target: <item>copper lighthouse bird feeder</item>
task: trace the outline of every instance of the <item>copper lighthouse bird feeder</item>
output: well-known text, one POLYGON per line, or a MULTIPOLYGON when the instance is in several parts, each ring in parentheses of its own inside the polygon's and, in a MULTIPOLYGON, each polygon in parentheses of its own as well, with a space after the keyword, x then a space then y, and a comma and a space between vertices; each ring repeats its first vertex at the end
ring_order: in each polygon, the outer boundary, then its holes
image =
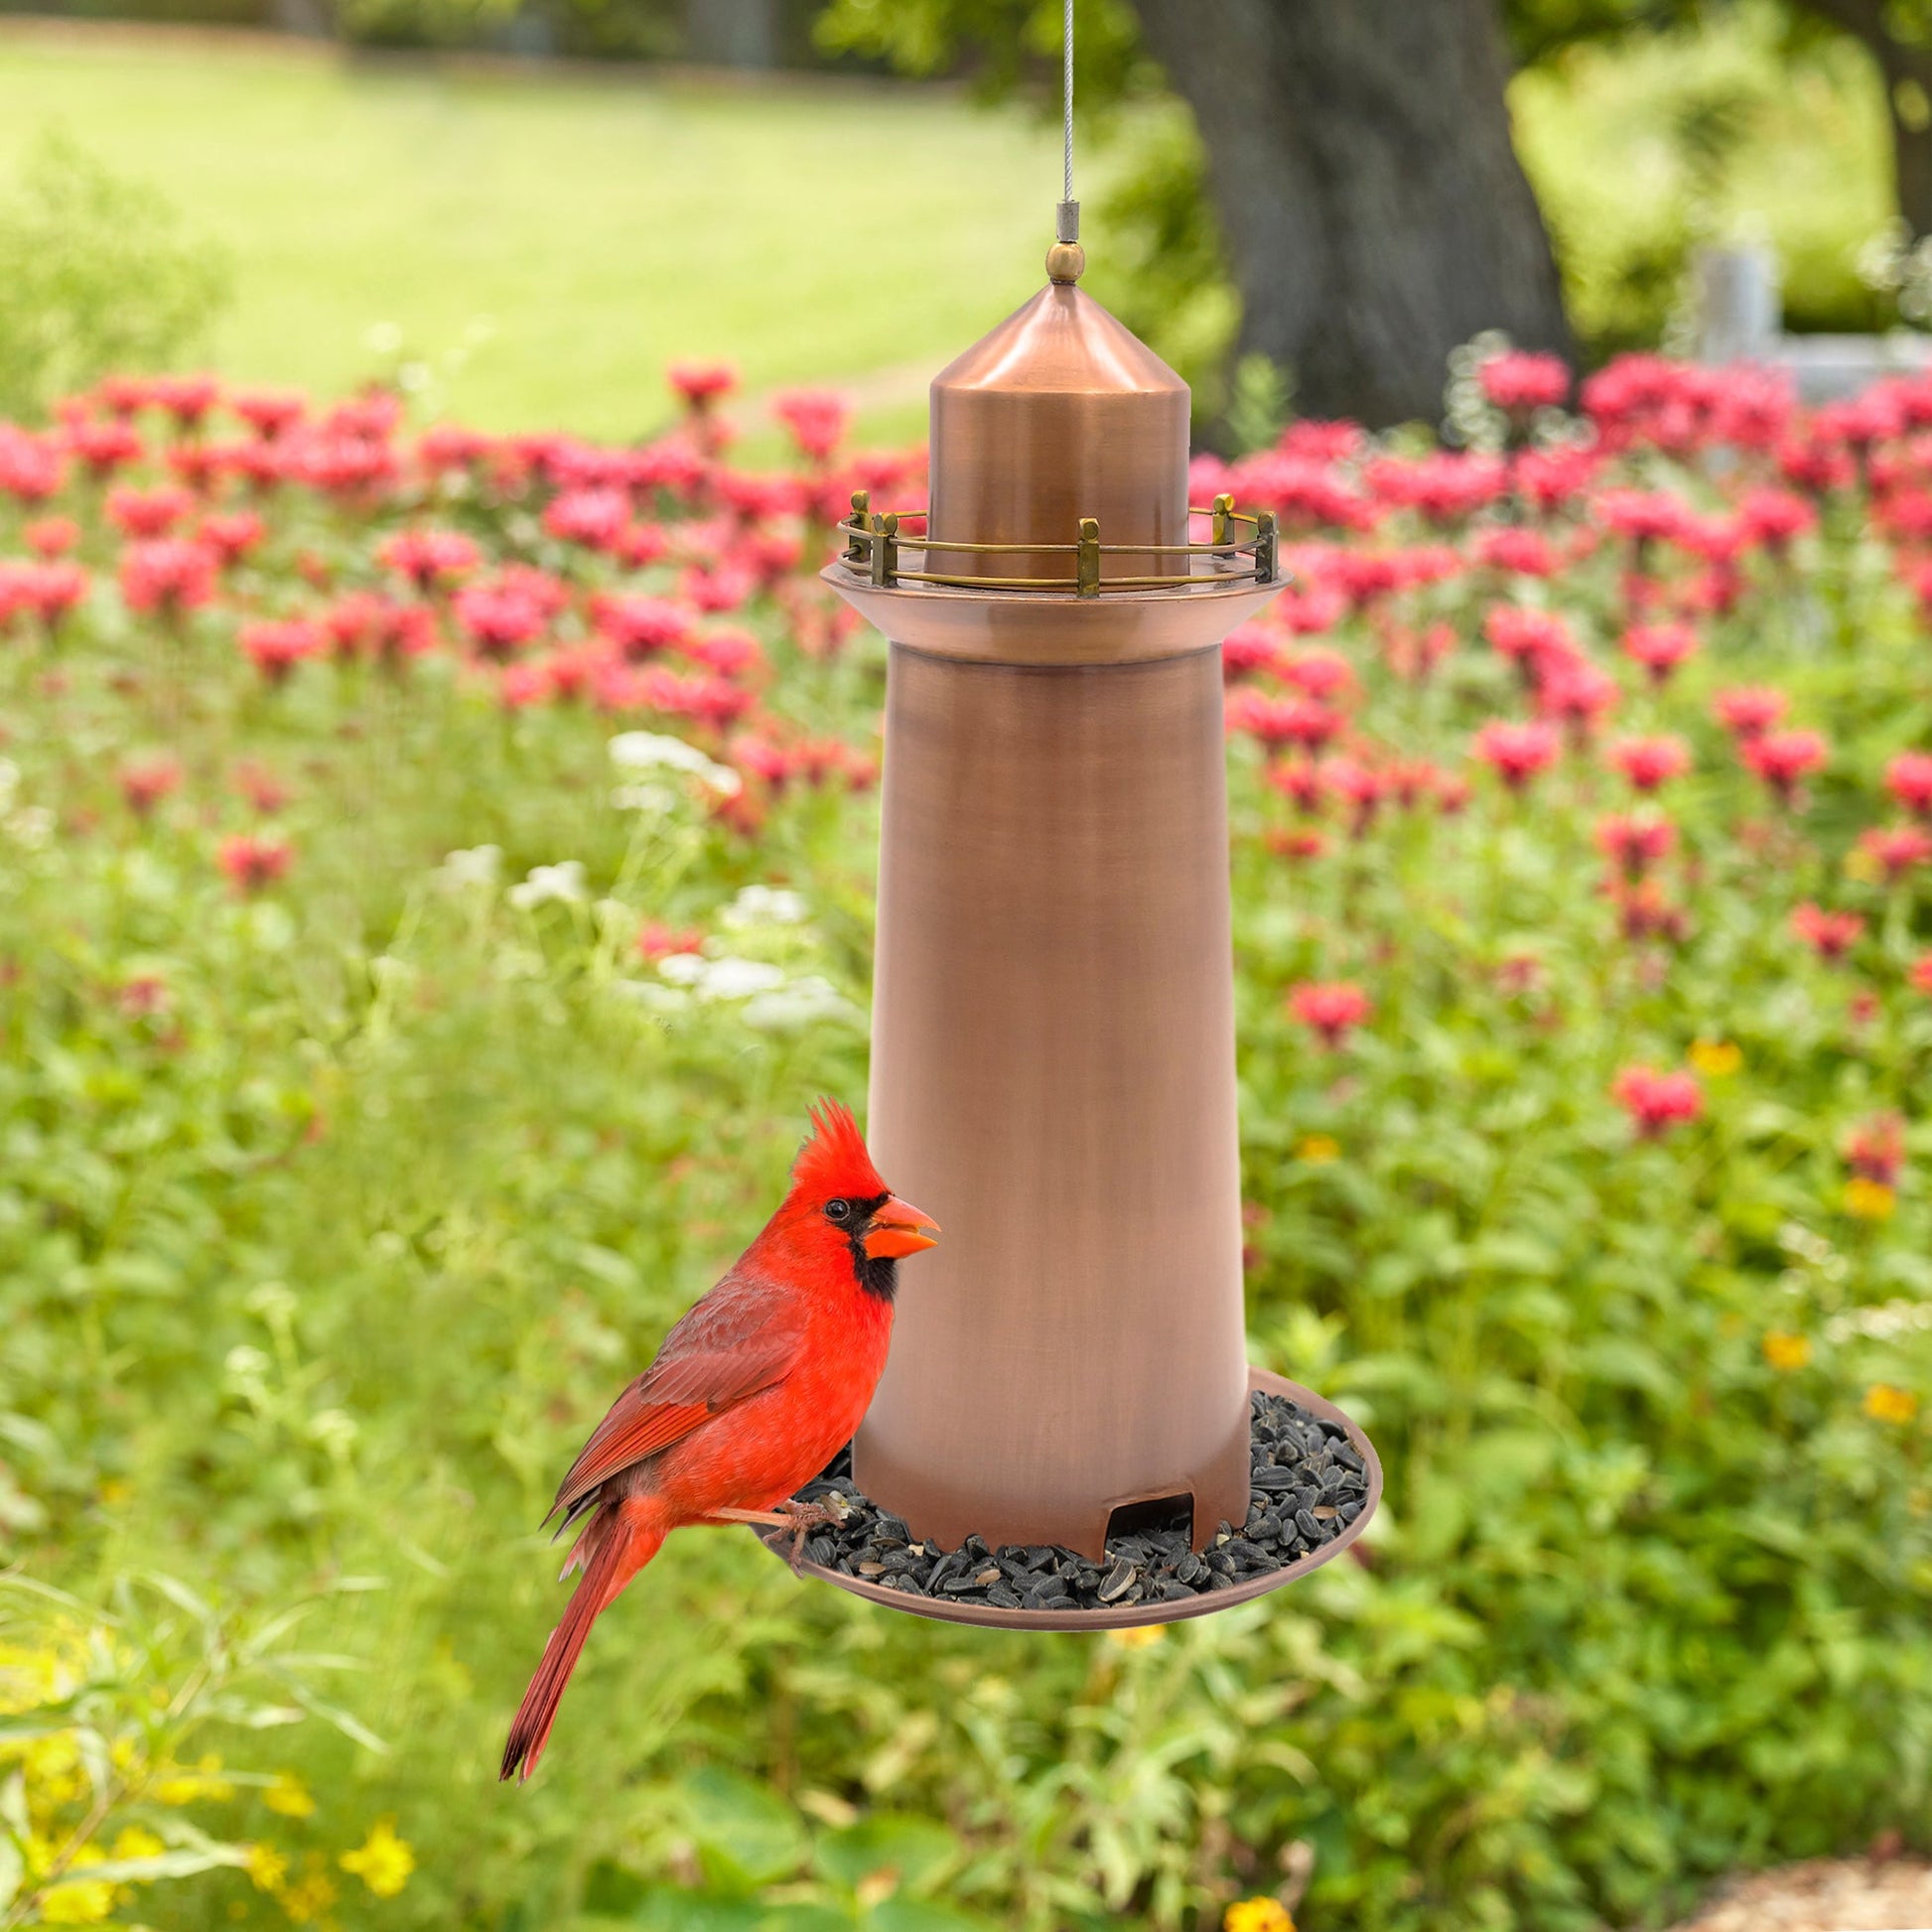
POLYGON ((869 1139, 883 1173, 933 1211, 948 1232, 899 1299, 890 1362, 853 1448, 855 1486, 932 1547, 1057 1545, 1099 1561, 1111 1532, 1151 1511, 1188 1522, 1194 1551, 1250 1510, 1250 1391, 1285 1393, 1342 1432, 1369 1471, 1368 1504, 1342 1534, 1283 1569, 1191 1600, 1043 1613, 912 1594, 813 1564, 814 1575, 893 1606, 974 1622, 1064 1628, 1141 1623, 1217 1608, 1288 1582, 1335 1554, 1366 1526, 1380 1492, 1380 1467, 1363 1433, 1321 1398, 1246 1364, 1221 640, 1279 590, 1274 518, 1187 504, 1189 390, 1179 376, 1077 285, 1084 263, 1067 202, 1044 288, 932 381, 929 505, 894 513, 856 495, 842 551, 823 577, 889 639, 869 1139))

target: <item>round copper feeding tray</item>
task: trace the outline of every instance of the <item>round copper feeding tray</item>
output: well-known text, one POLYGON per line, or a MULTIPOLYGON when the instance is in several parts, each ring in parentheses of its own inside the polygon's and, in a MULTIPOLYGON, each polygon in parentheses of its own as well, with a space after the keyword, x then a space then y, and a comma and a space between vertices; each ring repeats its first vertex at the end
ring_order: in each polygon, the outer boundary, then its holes
POLYGON ((813 1577, 878 1605, 927 1618, 981 1626, 1049 1632, 1101 1631, 1167 1623, 1217 1612, 1258 1597, 1298 1580, 1330 1561, 1358 1539, 1376 1513, 1383 1490, 1383 1471, 1374 1447, 1359 1426, 1333 1403, 1279 1375, 1250 1365, 1247 1381, 1250 1391, 1286 1397, 1318 1420, 1339 1424, 1365 1467, 1366 1497, 1359 1515, 1331 1540, 1281 1569, 1185 1599, 1073 1609, 1014 1609, 952 1597, 932 1597, 897 1589, 808 1561, 800 1566, 799 1575, 813 1577))

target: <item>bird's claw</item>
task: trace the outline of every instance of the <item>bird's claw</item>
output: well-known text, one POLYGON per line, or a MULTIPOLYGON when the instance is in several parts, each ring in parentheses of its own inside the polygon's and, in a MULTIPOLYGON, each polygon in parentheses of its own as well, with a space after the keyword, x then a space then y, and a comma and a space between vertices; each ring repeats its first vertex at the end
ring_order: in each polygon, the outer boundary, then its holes
POLYGON ((801 1501, 794 1498, 777 1504, 777 1512, 783 1519, 783 1533, 788 1542, 787 1557, 794 1575, 801 1573, 806 1542, 812 1530, 834 1526, 844 1521, 846 1511, 844 1505, 823 1501, 801 1501))

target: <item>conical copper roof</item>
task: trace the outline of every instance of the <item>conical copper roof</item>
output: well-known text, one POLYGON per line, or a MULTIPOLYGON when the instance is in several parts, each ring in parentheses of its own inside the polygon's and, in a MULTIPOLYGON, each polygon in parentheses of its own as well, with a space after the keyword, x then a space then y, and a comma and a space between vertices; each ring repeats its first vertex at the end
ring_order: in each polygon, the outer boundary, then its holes
MULTIPOLYGON (((931 384, 931 538, 942 541, 1012 545, 1076 543, 1081 518, 1096 518, 1102 545, 1187 541, 1188 385, 1151 349, 1077 285, 1051 283, 940 372, 931 384)), ((1006 550, 996 556, 945 554, 943 568, 957 575, 1069 577, 1069 554, 1006 550)), ((1174 567, 1152 555, 1114 554, 1102 556, 1102 579, 1151 574, 1174 567)))

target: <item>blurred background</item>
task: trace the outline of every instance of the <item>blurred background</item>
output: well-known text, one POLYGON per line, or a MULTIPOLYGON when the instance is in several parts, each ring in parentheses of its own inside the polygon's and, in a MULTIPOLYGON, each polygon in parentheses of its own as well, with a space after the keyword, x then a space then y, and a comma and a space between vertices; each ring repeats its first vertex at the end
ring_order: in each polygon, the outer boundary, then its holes
MULTIPOLYGON (((48 232, 124 247, 110 190, 139 200, 144 293, 84 327, 159 340, 208 321, 207 348, 235 376, 335 387, 396 373, 485 427, 638 431, 663 363, 698 341, 740 363, 753 390, 809 380, 848 386, 869 434, 913 433, 924 373, 1032 287, 1055 186, 1058 8, 1011 0, 160 0, 121 9, 33 7, 0 35, 0 398, 65 379, 43 322, 48 232)), ((1620 348, 1693 345, 1700 248, 1757 251, 1793 333, 1869 334, 1914 322, 1909 240, 1932 225, 1932 46, 1914 9, 1873 0, 1444 0, 1429 9, 1356 8, 1323 25, 1285 9, 1222 10, 1082 0, 1078 103, 1090 286, 1193 381, 1204 425, 1298 407, 1382 421, 1435 414, 1448 349, 1486 327, 1595 362, 1620 348)))

